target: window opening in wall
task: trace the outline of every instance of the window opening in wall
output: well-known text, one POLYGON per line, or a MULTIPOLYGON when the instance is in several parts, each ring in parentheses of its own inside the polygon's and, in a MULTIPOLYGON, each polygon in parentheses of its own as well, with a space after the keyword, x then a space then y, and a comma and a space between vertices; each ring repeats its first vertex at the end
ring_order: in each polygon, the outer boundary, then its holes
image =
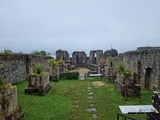
POLYGON ((149 67, 147 69, 146 67, 145 78, 145 89, 149 89, 150 85, 151 77, 152 69, 153 68, 149 67))
POLYGON ((94 62, 92 63, 96 64, 97 62, 97 55, 98 54, 94 53, 94 62))

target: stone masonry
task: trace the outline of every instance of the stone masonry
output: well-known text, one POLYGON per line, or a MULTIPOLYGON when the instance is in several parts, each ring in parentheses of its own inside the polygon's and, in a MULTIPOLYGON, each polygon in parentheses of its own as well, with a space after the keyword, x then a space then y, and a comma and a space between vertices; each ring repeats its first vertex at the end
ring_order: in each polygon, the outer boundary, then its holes
POLYGON ((7 83, 16 83, 14 82, 19 81, 26 80, 27 75, 32 71, 32 67, 33 65, 38 63, 43 65, 44 67, 45 65, 46 71, 48 71, 48 67, 49 65, 47 60, 50 58, 44 57, 31 55, 23 54, 25 55, 17 54, 0 54, 0 76, 2 76, 7 83))
POLYGON ((87 56, 85 52, 83 51, 81 52, 73 52, 72 57, 72 63, 76 66, 86 66, 87 64, 87 56))
POLYGON ((69 55, 67 51, 59 50, 57 50, 56 53, 56 59, 59 60, 65 60, 63 61, 69 60, 69 55))
POLYGON ((17 88, 16 86, 12 86, 6 90, 2 92, 0 92, 0 104, 1 102, 0 107, 0 120, 16 120, 20 119, 21 115, 23 118, 23 111, 22 113, 21 108, 18 104, 17 97, 17 88))
POLYGON ((155 90, 160 89, 160 47, 142 47, 140 48, 139 48, 135 51, 131 51, 121 54, 117 57, 116 62, 123 62, 127 64, 133 71, 137 73, 138 80, 137 83, 141 84, 141 86, 147 89, 155 90))
POLYGON ((98 64, 101 62, 99 61, 104 61, 104 57, 103 52, 102 50, 93 50, 91 51, 90 52, 89 63, 92 64, 98 64))

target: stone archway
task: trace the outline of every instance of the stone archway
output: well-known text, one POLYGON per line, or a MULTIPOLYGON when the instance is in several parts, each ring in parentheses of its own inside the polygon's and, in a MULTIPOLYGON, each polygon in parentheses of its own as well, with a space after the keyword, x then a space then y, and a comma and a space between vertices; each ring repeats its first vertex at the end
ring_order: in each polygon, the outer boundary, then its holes
POLYGON ((151 67, 147 67, 145 73, 145 89, 149 89, 150 88, 151 76, 152 72, 152 68, 151 67))

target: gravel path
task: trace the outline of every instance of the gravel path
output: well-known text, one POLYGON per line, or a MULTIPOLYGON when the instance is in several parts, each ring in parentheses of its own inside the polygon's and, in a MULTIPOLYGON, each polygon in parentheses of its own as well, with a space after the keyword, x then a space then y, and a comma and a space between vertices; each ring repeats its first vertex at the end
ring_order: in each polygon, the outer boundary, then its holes
POLYGON ((78 68, 77 71, 79 72, 80 76, 80 78, 84 78, 85 77, 85 73, 88 73, 89 69, 85 68, 78 68))

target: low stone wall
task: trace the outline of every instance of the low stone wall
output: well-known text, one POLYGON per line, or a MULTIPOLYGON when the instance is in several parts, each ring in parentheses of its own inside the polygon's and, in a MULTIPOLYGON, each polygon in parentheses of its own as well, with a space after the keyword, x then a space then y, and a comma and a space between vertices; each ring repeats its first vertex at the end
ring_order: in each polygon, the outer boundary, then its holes
POLYGON ((51 58, 49 57, 36 56, 32 55, 26 55, 26 65, 27 69, 25 70, 27 70, 27 74, 31 73, 32 71, 32 66, 36 64, 40 64, 44 66, 45 67, 45 71, 47 71, 48 73, 49 69, 49 65, 48 60, 51 58))
POLYGON ((113 82, 115 81, 116 77, 116 72, 114 68, 112 67, 106 67, 105 70, 105 75, 106 81, 113 82))
POLYGON ((16 86, 12 86, 6 90, 1 92, 0 95, 0 119, 3 120, 16 120, 22 116, 24 114, 21 111, 21 109, 19 105, 18 106, 17 97, 17 90, 16 86))
POLYGON ((124 96, 123 86, 125 86, 123 84, 117 81, 115 81, 115 87, 117 91, 121 93, 122 96, 124 96))
POLYGON ((121 95, 126 97, 130 96, 134 97, 132 96, 136 97, 140 97, 141 93, 140 95, 141 90, 141 86, 138 84, 130 85, 126 85, 121 83, 117 81, 115 81, 115 87, 117 91, 121 93, 121 95))
POLYGON ((27 94, 31 94, 35 93, 33 94, 45 95, 50 89, 51 88, 49 79, 49 75, 50 74, 46 73, 40 76, 34 76, 30 75, 28 78, 28 85, 26 89, 25 87, 25 93, 27 94))
POLYGON ((46 70, 47 71, 48 71, 49 65, 47 60, 49 59, 48 57, 44 57, 31 55, 23 54, 24 55, 18 54, 0 54, 0 77, 1 75, 4 79, 6 83, 16 83, 14 82, 25 80, 27 76, 32 70, 32 66, 35 64, 39 63, 45 66, 46 70))
POLYGON ((153 91, 152 94, 152 104, 156 109, 159 113, 157 116, 158 120, 160 119, 160 95, 159 91, 153 91))

